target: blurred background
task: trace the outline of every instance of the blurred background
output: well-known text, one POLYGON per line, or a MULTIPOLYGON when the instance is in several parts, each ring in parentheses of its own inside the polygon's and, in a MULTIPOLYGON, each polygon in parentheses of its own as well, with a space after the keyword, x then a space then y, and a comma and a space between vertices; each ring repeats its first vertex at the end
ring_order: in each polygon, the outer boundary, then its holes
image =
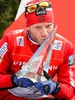
MULTIPOLYGON (((0 37, 1 39, 2 35, 7 33, 11 30, 23 28, 25 28, 25 17, 23 11, 24 13, 25 7, 26 2, 31 1, 29 0, 0 0, 0 37), (19 7, 20 9, 18 14, 17 14, 18 10, 19 7), (21 4, 21 7, 18 5, 21 4), (19 2, 22 1, 22 3, 19 2), (16 14, 17 15, 17 19, 16 16, 16 14), (17 20, 14 19, 16 18, 17 20), (19 15, 21 16, 18 16, 19 15)), ((57 33, 58 33, 63 36, 67 38, 69 40, 75 45, 75 36, 74 38, 75 34, 75 12, 74 14, 75 10, 74 12, 75 6, 75 0, 58 0, 60 1, 56 0, 50 0, 52 4, 54 12, 55 22, 55 23, 53 24, 58 25, 57 33)))
POLYGON ((5 29, 13 22, 17 12, 19 5, 21 0, 0 0, 0 38, 1 38, 5 29))

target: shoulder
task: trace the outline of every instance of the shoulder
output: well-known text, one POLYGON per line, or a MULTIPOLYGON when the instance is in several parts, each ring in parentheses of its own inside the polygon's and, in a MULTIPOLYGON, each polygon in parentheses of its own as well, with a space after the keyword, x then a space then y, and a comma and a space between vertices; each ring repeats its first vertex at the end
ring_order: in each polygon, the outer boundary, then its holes
POLYGON ((57 33, 56 34, 56 39, 59 39, 64 41, 67 40, 66 38, 57 33))
POLYGON ((24 33, 25 31, 26 33, 25 29, 20 29, 16 30, 13 30, 6 34, 4 35, 9 38, 10 37, 15 36, 13 35, 17 36, 15 35, 20 35, 24 33))
POLYGON ((16 30, 13 30, 3 36, 1 40, 2 42, 6 42, 5 41, 9 43, 9 44, 14 41, 14 37, 22 35, 26 32, 25 29, 20 29, 16 30))
POLYGON ((71 41, 64 37, 58 34, 56 34, 56 40, 58 40, 62 41, 62 44, 65 51, 65 53, 69 54, 73 54, 75 52, 75 48, 73 44, 72 45, 71 41))
POLYGON ((71 42, 71 41, 57 33, 56 35, 56 39, 63 41, 67 44, 65 45, 69 45, 74 46, 71 42))
POLYGON ((0 41, 0 49, 3 45, 4 48, 5 44, 6 44, 8 48, 13 48, 14 42, 15 37, 18 36, 22 35, 26 32, 25 29, 21 29, 17 30, 13 30, 8 33, 4 35, 0 41))

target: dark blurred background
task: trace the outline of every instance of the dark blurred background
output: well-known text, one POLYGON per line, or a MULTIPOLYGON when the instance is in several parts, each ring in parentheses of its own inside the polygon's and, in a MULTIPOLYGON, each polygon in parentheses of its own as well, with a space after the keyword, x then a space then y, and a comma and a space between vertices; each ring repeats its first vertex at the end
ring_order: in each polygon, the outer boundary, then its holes
POLYGON ((18 8, 21 0, 0 0, 0 39, 2 37, 3 33, 8 26, 14 21, 18 8))

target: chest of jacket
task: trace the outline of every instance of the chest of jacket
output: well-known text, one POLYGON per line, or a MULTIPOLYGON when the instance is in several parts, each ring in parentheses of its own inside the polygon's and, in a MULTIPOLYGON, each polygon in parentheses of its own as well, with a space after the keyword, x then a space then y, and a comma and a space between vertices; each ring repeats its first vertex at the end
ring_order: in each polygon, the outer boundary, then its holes
MULTIPOLYGON (((15 69, 16 67, 16 70, 19 70, 22 65, 28 62, 28 61, 32 56, 34 53, 34 51, 36 51, 36 47, 34 44, 34 49, 35 49, 33 52, 32 50, 33 46, 30 46, 29 42, 28 44, 27 36, 22 33, 18 35, 15 35, 14 38, 14 46, 12 54, 13 64, 12 66, 14 66, 11 68, 15 69)), ((66 40, 63 39, 65 38, 63 38, 58 35, 57 34, 55 41, 54 40, 54 45, 51 58, 50 64, 49 68, 50 72, 55 73, 59 66, 63 64, 64 56, 65 48, 65 44, 66 40)), ((44 63, 46 59, 48 52, 46 54, 42 65, 44 66, 44 63)))

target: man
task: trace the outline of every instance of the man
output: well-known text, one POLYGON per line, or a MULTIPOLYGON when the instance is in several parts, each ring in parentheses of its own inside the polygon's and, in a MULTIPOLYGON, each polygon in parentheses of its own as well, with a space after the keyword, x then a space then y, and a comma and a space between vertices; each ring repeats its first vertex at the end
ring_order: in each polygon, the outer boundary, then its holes
MULTIPOLYGON (((34 100, 32 99, 50 100, 51 96, 51 95, 56 99, 70 100, 73 97, 74 93, 74 80, 75 74, 74 61, 73 62, 75 52, 74 47, 68 40, 61 36, 57 34, 54 37, 52 41, 54 41, 52 50, 50 52, 52 51, 51 56, 50 63, 47 69, 49 70, 47 71, 42 69, 46 80, 40 78, 37 82, 37 80, 35 81, 28 77, 24 77, 24 76, 19 74, 19 77, 17 72, 21 69, 22 69, 21 72, 29 71, 29 72, 31 71, 27 69, 23 71, 24 67, 26 68, 31 65, 26 66, 28 63, 29 59, 31 62, 31 58, 33 58, 34 53, 36 53, 39 49, 42 43, 43 43, 47 40, 50 35, 51 37, 54 31, 54 17, 52 7, 50 2, 49 1, 39 0, 33 0, 28 3, 25 8, 25 14, 27 25, 27 27, 23 30, 18 30, 12 31, 9 33, 3 36, 3 37, 0 42, 0 100, 17 100, 15 99, 22 100, 29 100, 27 99, 34 100), (57 82, 52 79, 57 73, 57 82), (33 94, 30 93, 34 90, 33 94)), ((44 56, 43 55, 44 61, 42 58, 42 65, 44 69, 44 62, 46 61, 48 53, 48 47, 45 53, 44 53, 41 51, 44 56)), ((48 45, 49 48, 52 45, 48 45)), ((32 65, 32 68, 33 68, 34 65, 32 65)), ((30 75, 31 78, 31 73, 29 73, 30 75)), ((36 64, 35 68, 37 66, 36 64)))

